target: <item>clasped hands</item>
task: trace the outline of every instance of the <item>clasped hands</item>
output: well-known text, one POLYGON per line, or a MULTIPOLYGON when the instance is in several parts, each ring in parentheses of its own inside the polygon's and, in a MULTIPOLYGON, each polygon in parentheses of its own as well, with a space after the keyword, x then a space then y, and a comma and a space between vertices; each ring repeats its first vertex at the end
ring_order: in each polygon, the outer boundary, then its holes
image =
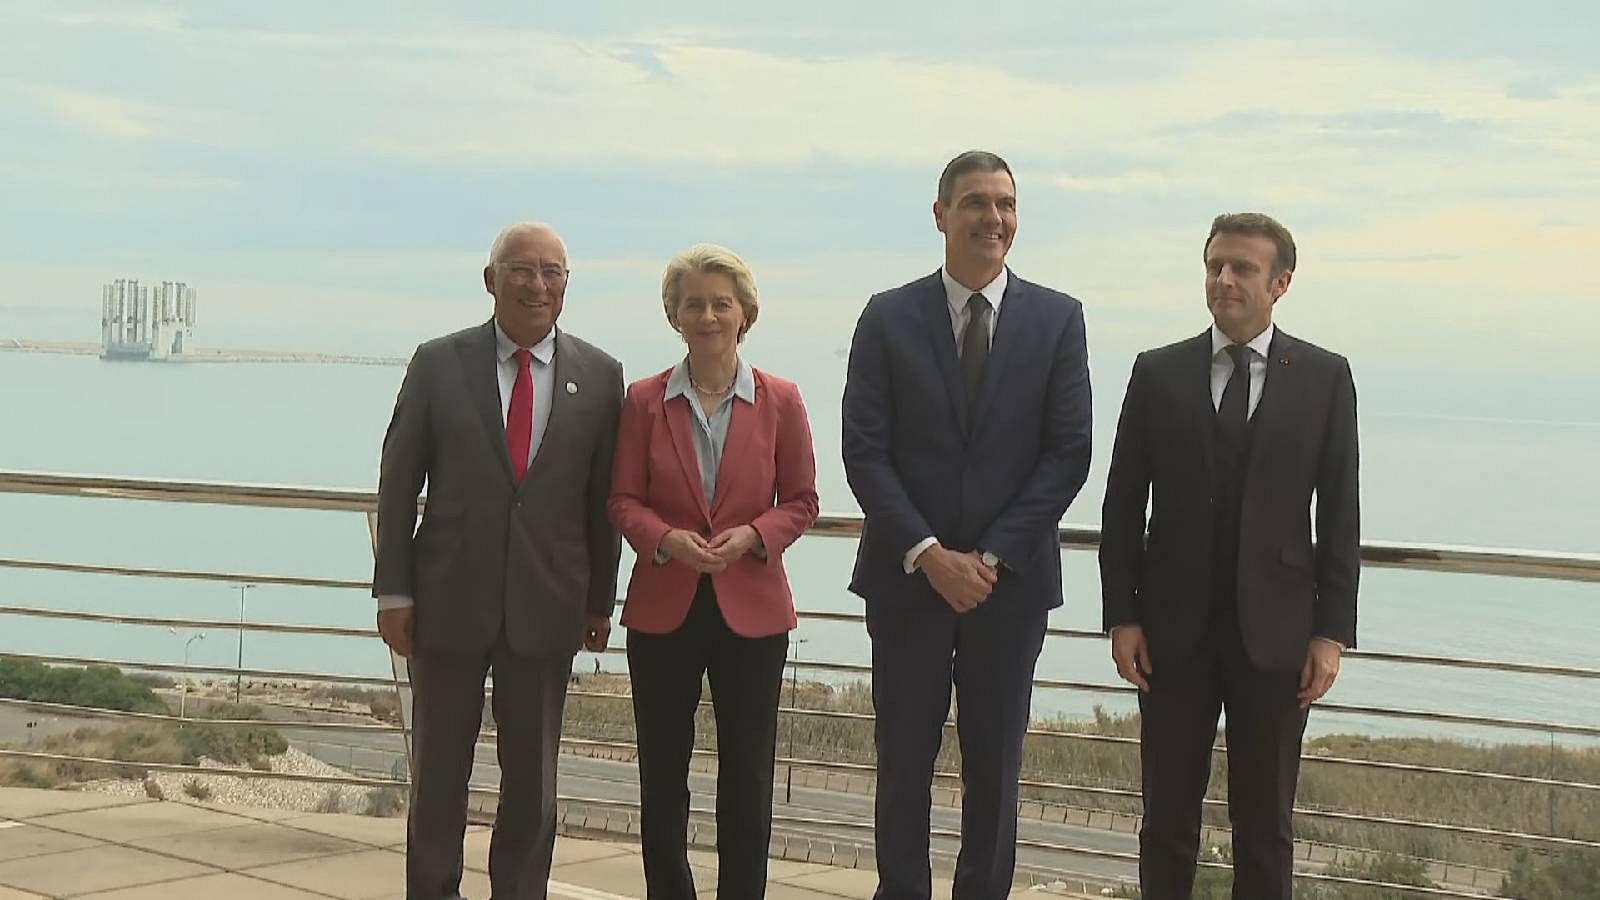
POLYGON ((958 614, 969 612, 988 599, 999 576, 997 567, 986 564, 978 551, 953 551, 935 543, 922 552, 915 560, 915 567, 923 572, 940 597, 958 614))
POLYGON ((659 549, 670 558, 702 574, 722 572, 727 566, 741 558, 761 543, 760 534, 749 524, 728 529, 709 539, 686 529, 672 529, 662 539, 659 549))

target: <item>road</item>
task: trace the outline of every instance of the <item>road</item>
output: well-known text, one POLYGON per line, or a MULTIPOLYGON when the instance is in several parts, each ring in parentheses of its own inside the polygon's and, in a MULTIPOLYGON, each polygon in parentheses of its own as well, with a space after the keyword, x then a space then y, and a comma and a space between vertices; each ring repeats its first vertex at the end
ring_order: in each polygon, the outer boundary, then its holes
MULTIPOLYGON (((796 785, 786 800, 781 767, 775 792, 774 815, 845 822, 856 825, 783 824, 777 829, 780 833, 863 847, 862 853, 871 853, 873 800, 870 796, 796 785)), ((291 745, 330 764, 363 775, 404 776, 404 752, 399 734, 333 733, 280 723, 277 727, 291 745)), ((637 769, 633 764, 564 754, 559 763, 559 791, 563 796, 636 804, 638 800, 637 769)), ((1020 839, 1127 853, 1137 853, 1136 835, 1023 818, 1019 825, 1020 839)), ((1137 873, 1132 863, 1057 851, 1023 847, 1018 850, 1018 865, 1040 873, 1057 872, 1097 878, 1133 879, 1137 873)), ((86 724, 107 724, 109 720, 31 712, 17 707, 0 706, 0 743, 26 743, 48 734, 66 732, 86 724)), ((480 743, 476 749, 472 780, 474 784, 498 785, 499 777, 495 745, 480 743)), ((691 805, 697 808, 715 808, 715 775, 696 772, 690 775, 691 805)), ((945 807, 933 808, 933 828, 953 833, 959 830, 959 811, 945 807)), ((933 855, 952 865, 958 844, 954 837, 933 837, 933 855)))
MULTIPOLYGON (((781 833, 861 846, 869 853, 872 841, 873 797, 797 785, 786 800, 782 767, 778 768, 774 805, 774 816, 850 822, 857 826, 783 824, 777 828, 781 833)), ((280 725, 280 729, 293 745, 334 766, 372 774, 403 773, 403 749, 398 735, 313 733, 280 725)), ((638 803, 637 769, 634 764, 564 754, 560 760, 558 789, 562 796, 631 803, 638 803)), ((1023 818, 1019 823, 1019 839, 1132 854, 1137 852, 1137 835, 1023 818)), ((1019 865, 1041 872, 1067 873, 1091 877, 1135 879, 1136 864, 1066 852, 1023 847, 1018 850, 1019 865)), ((477 745, 472 780, 474 784, 498 785, 499 773, 494 744, 477 745)), ((698 808, 715 808, 715 774, 693 772, 690 776, 691 806, 698 808)), ((960 830, 959 810, 936 806, 933 811, 933 829, 954 832, 960 830)), ((934 855, 952 863, 959 843, 953 837, 935 837, 932 843, 934 855)))

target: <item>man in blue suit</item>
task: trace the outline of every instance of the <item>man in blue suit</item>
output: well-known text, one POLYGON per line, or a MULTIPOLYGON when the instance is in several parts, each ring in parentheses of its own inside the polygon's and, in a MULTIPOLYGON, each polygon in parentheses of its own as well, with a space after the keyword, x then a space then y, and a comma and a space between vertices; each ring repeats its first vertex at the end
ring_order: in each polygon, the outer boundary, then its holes
POLYGON ((1034 667, 1045 637, 1047 612, 1063 602, 1057 525, 1088 476, 1091 442, 1091 405, 1083 313, 1078 300, 1016 277, 1004 264, 1017 227, 1016 185, 1007 163, 992 153, 971 150, 950 161, 941 176, 932 213, 945 242, 945 262, 940 271, 872 297, 860 317, 851 347, 843 405, 843 455, 848 481, 866 518, 850 589, 864 599, 872 650, 877 760, 876 829, 878 900, 930 898, 929 834, 932 774, 954 683, 962 767, 962 844, 954 879, 954 900, 1002 900, 1010 891, 1014 870, 1018 782, 1034 667))

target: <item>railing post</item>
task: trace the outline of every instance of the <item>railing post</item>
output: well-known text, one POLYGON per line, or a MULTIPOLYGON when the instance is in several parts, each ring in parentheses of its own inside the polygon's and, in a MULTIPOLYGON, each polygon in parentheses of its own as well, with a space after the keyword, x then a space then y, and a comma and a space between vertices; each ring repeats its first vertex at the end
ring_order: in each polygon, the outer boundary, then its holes
MULTIPOLYGON (((385 644, 391 663, 392 684, 396 699, 407 768, 406 781, 413 781, 415 772, 410 728, 411 710, 411 691, 409 687, 409 673, 407 660, 395 653, 385 644)), ((369 530, 369 536, 375 556, 378 531, 378 515, 376 511, 371 511, 366 514, 369 530)))

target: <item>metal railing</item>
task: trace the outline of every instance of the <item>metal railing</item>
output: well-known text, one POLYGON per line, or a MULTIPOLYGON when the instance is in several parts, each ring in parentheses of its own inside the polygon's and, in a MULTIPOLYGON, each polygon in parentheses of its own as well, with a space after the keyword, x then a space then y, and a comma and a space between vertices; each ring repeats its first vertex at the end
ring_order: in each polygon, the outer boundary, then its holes
MULTIPOLYGON (((370 530, 375 523, 376 493, 361 491, 0 471, 0 494, 10 493, 364 513, 370 530)), ((1361 546, 1365 566, 1580 582, 1600 582, 1600 556, 1373 542, 1361 546)), ((368 580, 191 569, 141 567, 0 557, 0 569, 239 584, 266 584, 368 592, 368 580)), ((0 651, 0 656, 56 665, 104 665, 189 676, 223 674, 254 679, 388 687, 401 697, 409 686, 399 660, 390 678, 223 666, 184 665, 0 651)), ((176 627, 375 639, 373 629, 44 609, 8 603, 0 606, 0 615, 153 627, 176 627)), ((1600 848, 1598 841, 1351 812, 1296 808, 1296 816, 1418 830, 1537 848, 1600 848)), ((1600 738, 1600 726, 1349 704, 1318 703, 1321 712, 1600 738)), ((1511 773, 1306 754, 1301 759, 1310 764, 1449 777, 1587 793, 1600 790, 1600 784, 1511 773)), ((1347 658, 1391 664, 1453 668, 1587 680, 1600 679, 1599 668, 1352 649, 1347 658)), ((64 715, 184 724, 199 722, 218 728, 261 727, 260 720, 214 719, 101 710, 62 704, 0 699, 0 705, 64 715)), ((0 758, 84 764, 124 770, 195 771, 192 767, 76 757, 25 750, 0 749, 0 758)), ((405 788, 406 779, 316 776, 207 768, 204 774, 405 788)), ((405 717, 399 725, 332 722, 281 722, 272 724, 303 731, 400 734, 410 751, 405 717)), ((1137 799, 1139 791, 1105 786, 1024 779, 1022 787, 1077 795, 1137 799)), ((1038 678, 1035 687, 1048 690, 1131 696, 1135 689, 1123 685, 1038 678)), ((1027 733, 1038 738, 1136 747, 1137 738, 1036 728, 1027 733)), ((825 516, 808 533, 818 537, 859 538, 862 521, 850 516, 825 516)), ((779 765, 871 775, 872 764, 785 756, 779 765)), ((869 665, 794 658, 787 664, 799 670, 854 676, 870 675, 869 665)), ((779 706, 781 715, 870 723, 871 714, 790 706, 779 706)), ((1097 529, 1063 526, 1060 535, 1062 549, 1093 550, 1098 546, 1097 529)), ((802 622, 861 623, 862 614, 801 610, 802 622)), ((1130 860, 1132 855, 1064 845, 1040 844, 1038 848, 1085 856, 1130 860)), ((1105 640, 1098 632, 1051 627, 1049 638, 1068 641, 1105 640)), ((563 745, 631 751, 633 744, 568 738, 563 745)), ((1306 879, 1354 884, 1370 882, 1303 873, 1306 879)), ((579 691, 571 696, 628 700, 626 695, 579 691)), ((1471 894, 1407 889, 1424 896, 1475 896, 1471 894)), ((858 829, 871 823, 852 820, 833 824, 858 829)), ((935 776, 946 781, 959 778, 959 773, 942 771, 935 776)), ((483 740, 493 742, 495 734, 487 729, 483 740)))

